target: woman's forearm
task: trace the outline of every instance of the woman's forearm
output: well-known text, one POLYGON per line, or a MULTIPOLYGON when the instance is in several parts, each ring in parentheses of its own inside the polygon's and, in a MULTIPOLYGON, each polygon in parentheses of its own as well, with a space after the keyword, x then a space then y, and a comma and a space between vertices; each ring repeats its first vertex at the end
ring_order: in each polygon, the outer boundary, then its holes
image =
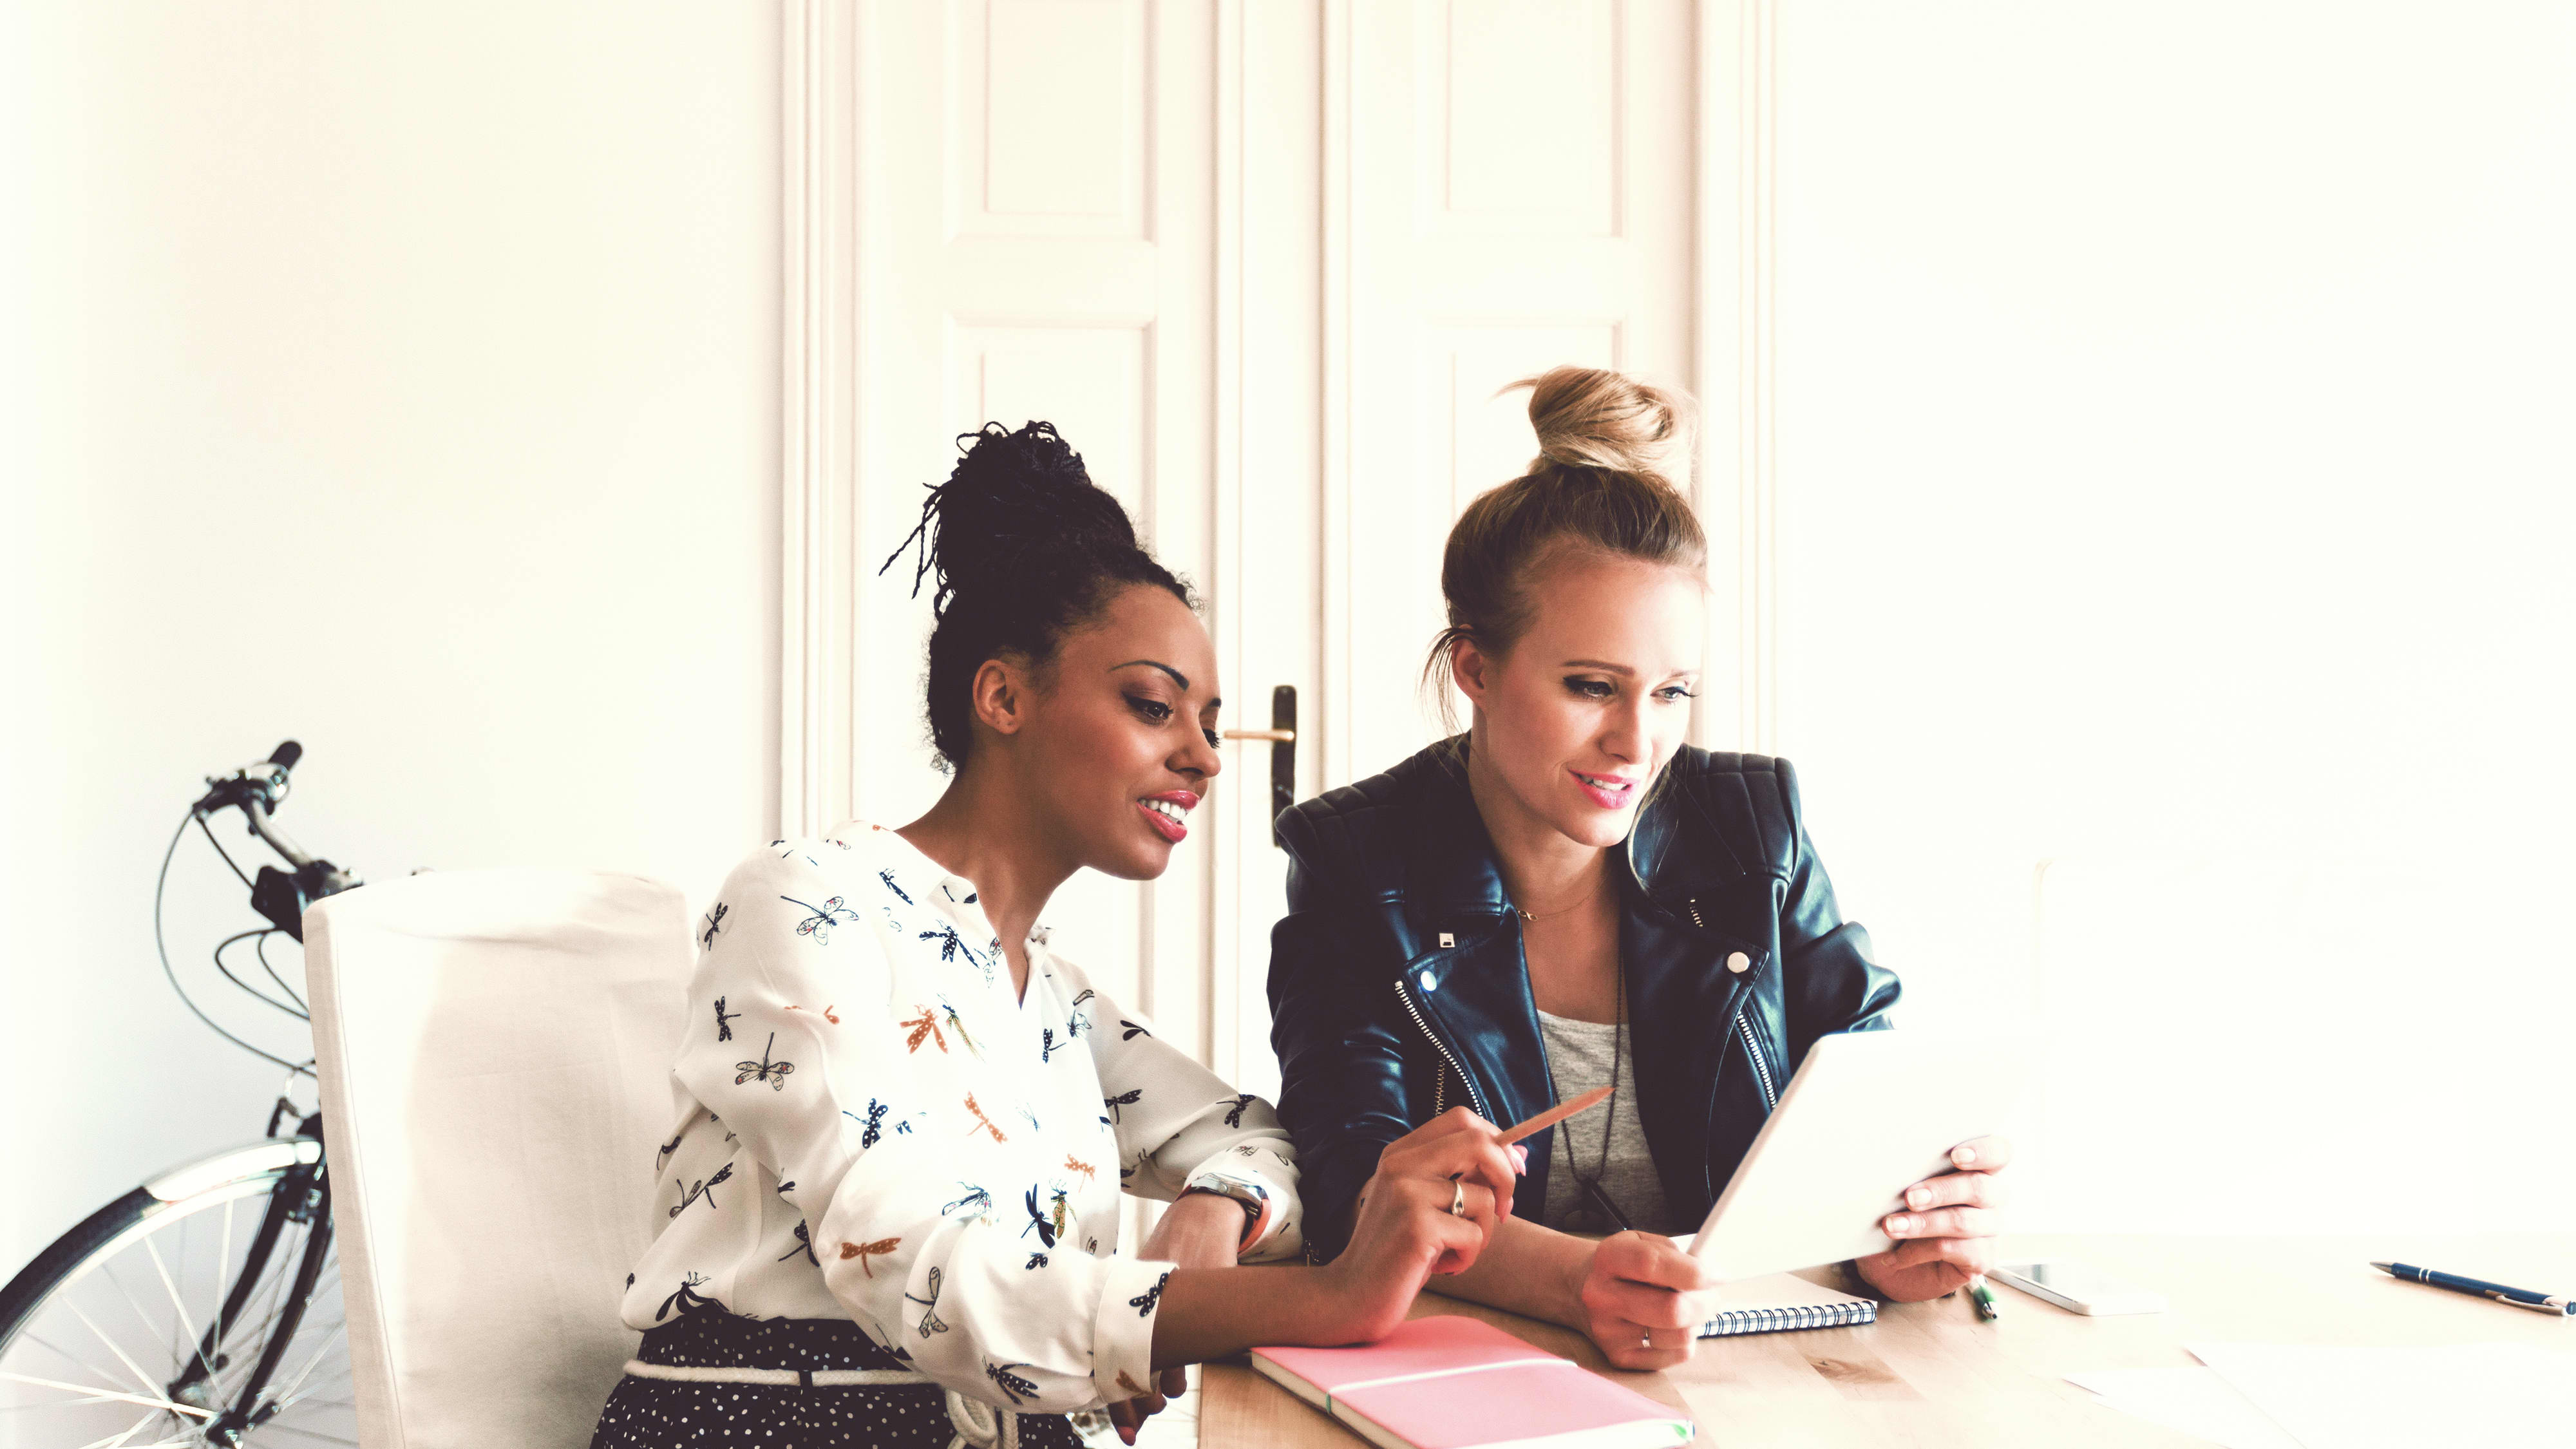
POLYGON ((1427 1286, 1443 1294, 1574 1327, 1584 1324, 1579 1293, 1595 1246, 1590 1241, 1560 1233, 1517 1217, 1508 1217, 1499 1224, 1475 1263, 1462 1272, 1434 1280, 1427 1286))
POLYGON ((1198 1269, 1176 1268, 1165 1282, 1153 1331, 1152 1364, 1157 1369, 1221 1358, 1261 1345, 1330 1346, 1345 1341, 1337 1335, 1341 1315, 1326 1288, 1322 1269, 1301 1266, 1198 1269))

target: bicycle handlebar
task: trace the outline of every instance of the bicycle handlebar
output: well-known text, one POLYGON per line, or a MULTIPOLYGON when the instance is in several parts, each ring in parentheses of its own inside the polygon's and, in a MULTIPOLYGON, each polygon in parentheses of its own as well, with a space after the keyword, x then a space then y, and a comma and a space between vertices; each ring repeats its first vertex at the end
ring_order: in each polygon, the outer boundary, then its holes
MULTIPOLYGON (((294 881, 304 899, 316 899, 360 885, 358 877, 306 852, 275 825, 273 817, 289 792, 292 771, 300 761, 303 747, 292 739, 281 742, 265 761, 243 767, 227 777, 208 777, 209 790, 191 808, 201 818, 227 808, 240 808, 253 832, 294 868, 294 881)), ((303 901, 293 902, 298 915, 303 901)))

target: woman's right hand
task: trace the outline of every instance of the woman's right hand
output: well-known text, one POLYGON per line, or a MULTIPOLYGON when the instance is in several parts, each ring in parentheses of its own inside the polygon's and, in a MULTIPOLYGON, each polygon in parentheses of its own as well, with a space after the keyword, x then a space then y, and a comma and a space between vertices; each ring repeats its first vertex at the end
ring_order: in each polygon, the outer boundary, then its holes
POLYGON ((1338 1311, 1339 1342, 1372 1342, 1400 1325, 1429 1275, 1460 1272, 1474 1262, 1502 1218, 1508 1215, 1522 1152, 1501 1145, 1496 1128, 1466 1109, 1457 1107, 1383 1148, 1376 1172, 1360 1192, 1347 1248, 1322 1271, 1338 1311))
POLYGON ((1697 1259, 1682 1251, 1669 1237, 1630 1230, 1605 1238, 1593 1247, 1573 1296, 1581 1316, 1580 1326, 1616 1368, 1633 1371, 1660 1370, 1689 1360, 1699 1331, 1714 1312, 1715 1293, 1721 1282, 1697 1259))

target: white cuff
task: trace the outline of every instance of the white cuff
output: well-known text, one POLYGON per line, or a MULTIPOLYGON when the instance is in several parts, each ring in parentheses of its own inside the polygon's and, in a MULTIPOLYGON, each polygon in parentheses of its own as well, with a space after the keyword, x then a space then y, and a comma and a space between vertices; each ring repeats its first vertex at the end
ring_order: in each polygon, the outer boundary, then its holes
POLYGON ((1151 1393, 1153 1328, 1163 1289, 1172 1269, 1170 1264, 1136 1260, 1120 1255, 1106 1260, 1103 1290, 1096 1313, 1093 1338, 1093 1381, 1103 1404, 1112 1404, 1151 1393))

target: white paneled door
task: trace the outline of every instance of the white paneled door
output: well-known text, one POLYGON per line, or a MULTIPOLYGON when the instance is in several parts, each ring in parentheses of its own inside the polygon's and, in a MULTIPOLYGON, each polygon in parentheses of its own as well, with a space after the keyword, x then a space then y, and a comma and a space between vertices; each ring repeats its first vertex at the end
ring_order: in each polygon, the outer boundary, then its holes
MULTIPOLYGON (((911 818, 936 794, 918 700, 927 607, 905 598, 910 566, 874 576, 956 456, 954 438, 986 421, 1055 421, 1169 564, 1201 588, 1224 674, 1229 728, 1267 730, 1282 689, 1295 692, 1295 797, 1382 770, 1437 734, 1414 684, 1440 615, 1436 573, 1445 529, 1473 495, 1520 472, 1535 448, 1519 400, 1496 389, 1560 361, 1617 365, 1695 388, 1710 402, 1712 473, 1701 494, 1722 549, 1757 544, 1735 459, 1750 396, 1734 335, 1747 262, 1741 82, 1756 10, 1675 0, 988 0, 800 4, 789 7, 787 641, 782 667, 786 827, 911 818)), ((1050 912, 1068 954, 1249 1090, 1276 1090, 1263 989, 1269 927, 1284 907, 1284 860, 1270 840, 1273 742, 1243 738, 1169 875, 1147 886, 1083 879, 1050 912)), ((1733 680, 1741 625, 1723 588, 1711 674, 1733 680)), ((1704 731, 1731 740, 1733 704, 1704 731)))

